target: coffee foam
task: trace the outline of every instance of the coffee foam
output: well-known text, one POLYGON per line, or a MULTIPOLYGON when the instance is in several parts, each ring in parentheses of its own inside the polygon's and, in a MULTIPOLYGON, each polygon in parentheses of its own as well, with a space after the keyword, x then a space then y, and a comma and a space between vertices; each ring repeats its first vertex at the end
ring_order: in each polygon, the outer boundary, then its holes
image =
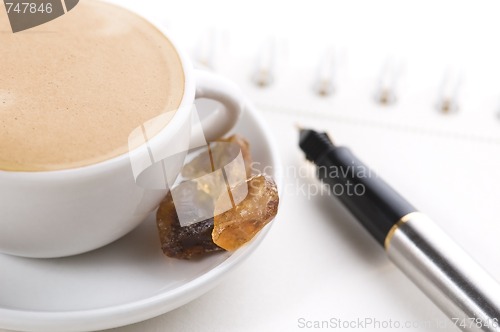
POLYGON ((168 39, 151 24, 129 11, 98 1, 87 0, 81 2, 71 11, 59 18, 35 28, 14 34, 10 31, 4 6, 0 6, 0 140, 0 170, 17 171, 43 171, 73 168, 94 164, 128 152, 128 140, 130 133, 147 121, 165 112, 174 112, 180 104, 184 91, 184 74, 178 55, 168 39))

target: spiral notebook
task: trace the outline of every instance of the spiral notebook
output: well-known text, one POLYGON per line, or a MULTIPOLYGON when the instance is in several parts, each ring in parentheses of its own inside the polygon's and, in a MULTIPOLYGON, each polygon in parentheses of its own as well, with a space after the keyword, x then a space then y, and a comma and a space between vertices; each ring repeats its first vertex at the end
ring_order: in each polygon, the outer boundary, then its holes
POLYGON ((297 176, 290 169, 301 167, 301 155, 296 150, 296 124, 327 130, 337 143, 348 145, 383 177, 420 209, 431 215, 440 225, 498 279, 500 279, 499 253, 496 235, 500 230, 500 226, 495 220, 500 194, 500 130, 499 104, 494 93, 484 94, 484 85, 474 86, 459 69, 443 66, 438 75, 419 75, 414 73, 427 71, 414 62, 411 72, 400 59, 388 58, 368 70, 365 64, 354 62, 364 58, 356 55, 349 59, 348 52, 319 48, 317 56, 292 62, 293 55, 280 53, 280 40, 264 38, 262 44, 253 51, 230 50, 230 45, 220 46, 225 31, 216 29, 202 32, 191 48, 192 58, 198 67, 217 72, 235 81, 249 98, 262 112, 272 128, 282 151, 288 177, 297 176))
POLYGON ((281 150, 288 182, 296 182, 294 170, 302 166, 303 157, 296 147, 296 124, 327 130, 337 143, 349 146, 369 165, 420 209, 428 214, 498 279, 500 279, 499 251, 496 236, 500 231, 500 224, 495 221, 500 192, 500 94, 493 71, 483 68, 496 68, 496 63, 465 62, 464 67, 450 65, 445 56, 432 61, 422 56, 427 50, 406 56, 392 56, 381 47, 369 50, 373 45, 351 45, 344 42, 340 47, 316 40, 305 41, 289 32, 278 37, 270 35, 268 28, 230 26, 235 23, 229 19, 204 20, 195 14, 194 18, 204 23, 194 27, 188 22, 177 20, 175 16, 162 17, 165 24, 180 40, 189 52, 196 67, 212 71, 231 79, 240 86, 250 102, 258 107, 274 133, 281 150))
MULTIPOLYGON (((257 107, 270 127, 281 153, 285 175, 279 219, 267 243, 267 255, 305 237, 321 247, 309 251, 315 258, 299 256, 302 268, 320 272, 309 279, 307 286, 294 284, 297 278, 284 276, 297 259, 286 255, 279 258, 285 272, 275 271, 275 260, 265 265, 279 280, 270 279, 270 291, 279 292, 281 284, 289 285, 291 291, 283 294, 283 309, 277 313, 261 313, 262 328, 297 329, 294 315, 309 315, 319 319, 336 314, 354 318, 364 314, 377 318, 384 317, 411 319, 446 318, 380 254, 375 256, 377 246, 336 204, 331 213, 318 211, 324 200, 311 192, 316 183, 310 172, 299 173, 309 167, 297 146, 297 125, 328 131, 337 144, 349 146, 358 156, 419 209, 427 214, 499 281, 500 277, 497 210, 500 190, 500 83, 495 73, 500 71, 499 54, 492 46, 477 53, 478 40, 495 40, 495 28, 482 33, 480 37, 461 21, 459 13, 467 14, 468 9, 451 1, 441 3, 429 14, 425 5, 411 10, 396 1, 343 3, 320 1, 308 7, 294 3, 285 9, 280 2, 257 1, 246 7, 231 1, 220 0, 212 2, 192 1, 163 4, 169 11, 148 11, 167 27, 190 54, 195 65, 227 77, 239 85, 251 103, 257 107), (440 13, 446 13, 451 5, 457 12, 448 18, 449 30, 443 28, 440 13), (343 262, 341 271, 320 267, 330 260, 343 262), (305 297, 298 305, 293 299, 298 293, 305 297), (398 16, 382 4, 398 8, 398 16), (315 230, 308 229, 305 223, 314 223, 315 230), (428 14, 424 29, 420 19, 428 14), (416 29, 400 29, 395 24, 416 29)), ((239 308, 245 310, 261 302, 248 296, 239 308)), ((441 327, 427 326, 426 331, 442 331, 441 327)), ((240 318, 236 307, 233 314, 240 318)))
MULTIPOLYGON (((306 223, 323 198, 318 196, 312 184, 316 180, 302 176, 300 170, 307 166, 302 155, 297 149, 296 125, 326 130, 337 144, 346 144, 363 160, 418 208, 426 213, 498 280, 500 280, 499 249, 497 235, 500 231, 500 225, 496 219, 500 189, 500 120, 496 115, 496 104, 485 101, 481 104, 462 92, 460 78, 443 68, 442 78, 433 85, 415 82, 409 87, 393 78, 384 65, 368 73, 349 72, 348 68, 337 68, 319 61, 281 68, 266 67, 274 62, 261 58, 258 51, 253 59, 235 58, 211 69, 230 78, 240 85, 252 103, 258 106, 271 128, 282 153, 286 177, 285 199, 293 200, 293 207, 281 213, 281 220, 292 218, 306 223)), ((405 296, 416 298, 420 309, 413 311, 397 308, 397 301, 381 300, 377 308, 366 309, 365 314, 384 318, 389 314, 396 319, 409 315, 410 319, 435 319, 440 322, 446 321, 435 307, 413 286, 405 296)), ((353 297, 366 297, 366 301, 374 301, 377 293, 385 299, 389 289, 381 289, 380 281, 367 277, 359 279, 353 297)), ((359 315, 355 304, 349 303, 345 307, 333 306, 339 315, 359 315)), ((323 215, 324 221, 333 224, 331 232, 336 232, 339 225, 338 208, 330 215, 323 215)), ((377 273, 386 268, 383 262, 377 267, 366 267, 366 262, 359 261, 346 270, 353 271, 358 263, 373 273, 377 273)), ((345 275, 337 274, 330 277, 333 283, 346 284, 345 275)), ((406 281, 395 278, 404 285, 393 285, 393 290, 400 292, 408 288, 406 281)), ((320 317, 328 315, 318 305, 309 304, 311 312, 323 312, 320 317)), ((351 249, 337 243, 331 252, 344 252, 351 249)), ((426 331, 442 331, 442 328, 427 326, 426 331)), ((351 238, 357 245, 360 238, 351 238)), ((279 56, 274 61, 280 63, 279 56)))

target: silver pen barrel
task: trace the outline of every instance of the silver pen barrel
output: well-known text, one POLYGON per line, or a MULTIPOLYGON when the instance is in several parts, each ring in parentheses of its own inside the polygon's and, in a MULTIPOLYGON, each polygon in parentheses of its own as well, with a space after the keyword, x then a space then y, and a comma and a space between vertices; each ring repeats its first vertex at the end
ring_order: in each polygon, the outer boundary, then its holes
POLYGON ((456 326, 464 331, 500 331, 500 285, 459 246, 444 233, 438 226, 422 213, 414 212, 403 217, 388 233, 384 245, 390 259, 451 319, 456 326))

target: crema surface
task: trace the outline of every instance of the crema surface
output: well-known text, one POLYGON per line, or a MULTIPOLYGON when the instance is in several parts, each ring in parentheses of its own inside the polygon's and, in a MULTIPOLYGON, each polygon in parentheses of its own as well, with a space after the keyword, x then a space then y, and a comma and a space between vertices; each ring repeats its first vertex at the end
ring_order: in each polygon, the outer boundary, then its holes
POLYGON ((133 13, 110 4, 91 0, 81 1, 73 10, 55 20, 22 32, 12 33, 4 6, 0 6, 0 170, 17 171, 42 171, 66 169, 84 166, 107 160, 127 152, 130 133, 147 121, 165 112, 174 112, 180 104, 184 91, 184 74, 178 55, 168 39, 151 24, 133 13))

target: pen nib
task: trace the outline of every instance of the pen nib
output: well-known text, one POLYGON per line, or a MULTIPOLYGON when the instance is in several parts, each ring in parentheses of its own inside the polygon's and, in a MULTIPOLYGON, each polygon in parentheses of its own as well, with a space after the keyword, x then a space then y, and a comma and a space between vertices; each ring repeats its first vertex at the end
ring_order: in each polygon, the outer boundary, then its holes
POLYGON ((305 154, 307 159, 314 162, 321 156, 330 149, 334 147, 332 142, 328 135, 324 132, 320 133, 310 129, 301 128, 299 131, 299 145, 305 154))

